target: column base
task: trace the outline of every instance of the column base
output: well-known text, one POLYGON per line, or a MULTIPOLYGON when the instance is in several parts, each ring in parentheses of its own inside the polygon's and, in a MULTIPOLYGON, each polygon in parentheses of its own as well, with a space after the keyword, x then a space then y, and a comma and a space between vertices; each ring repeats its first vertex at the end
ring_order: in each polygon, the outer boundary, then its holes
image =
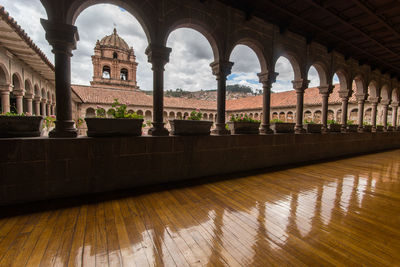
POLYGON ((347 124, 342 124, 341 127, 341 131, 340 129, 341 133, 348 133, 347 124))
POLYGON ((167 136, 169 135, 169 131, 164 127, 165 123, 156 123, 154 122, 152 123, 153 127, 148 130, 148 135, 155 136, 167 136))
POLYGON ((326 134, 330 132, 330 131, 327 126, 324 126, 324 124, 321 128, 321 132, 322 134, 326 134))
POLYGON ((225 128, 226 123, 216 123, 216 128, 210 132, 214 135, 230 135, 230 131, 225 128))
POLYGON ((268 125, 263 124, 265 125, 262 125, 259 131, 260 131, 260 134, 273 134, 274 132, 270 127, 269 123, 268 125))
POLYGON ((372 125, 371 132, 376 133, 377 132, 377 128, 373 126, 372 125))
POLYGON ((357 132, 360 133, 364 133, 365 132, 363 127, 358 127, 357 132))
POLYGON ((73 120, 69 121, 70 120, 66 121, 55 121, 55 129, 49 132, 49 137, 52 138, 75 138, 78 136, 78 132, 74 125, 75 122, 73 120))
POLYGON ((302 125, 296 125, 294 131, 295 129, 295 133, 298 134, 306 133, 306 130, 304 129, 302 125))

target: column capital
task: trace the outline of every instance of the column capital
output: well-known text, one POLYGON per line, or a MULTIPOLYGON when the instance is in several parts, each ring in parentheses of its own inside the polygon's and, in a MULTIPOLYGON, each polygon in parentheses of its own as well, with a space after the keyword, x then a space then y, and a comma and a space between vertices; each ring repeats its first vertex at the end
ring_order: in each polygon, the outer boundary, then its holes
POLYGON ((276 77, 280 74, 276 72, 265 71, 265 72, 258 73, 257 75, 259 78, 259 82, 263 84, 271 84, 276 82, 276 77))
POLYGON ((39 102, 41 101, 41 97, 40 96, 36 96, 32 99, 34 99, 34 101, 39 102))
POLYGON ((226 79, 227 76, 231 74, 231 70, 234 63, 229 61, 225 61, 219 60, 221 61, 215 61, 210 64, 211 69, 212 67, 212 72, 217 78, 218 79, 226 79))
POLYGON ((369 97, 369 100, 371 104, 377 105, 379 103, 380 99, 380 97, 369 97))
POLYGON ((79 39, 79 35, 78 32, 77 27, 73 25, 60 23, 44 19, 41 19, 41 23, 46 32, 46 39, 53 48, 53 53, 66 53, 71 55, 71 51, 76 49, 76 44, 79 39))
POLYGON ((304 92, 305 89, 307 89, 310 82, 310 80, 298 79, 300 80, 294 80, 292 81, 293 87, 296 91, 296 93, 300 93, 304 92))
POLYGON ((12 90, 13 86, 12 84, 1 84, 0 87, 0 92, 3 93, 3 92, 8 93, 6 92, 10 93, 12 90))
POLYGON ((47 104, 45 103, 47 103, 47 99, 43 98, 42 100, 41 98, 41 103, 47 104))
POLYGON ((399 106, 399 102, 395 101, 392 101, 391 106, 395 108, 399 106))
POLYGON ((390 100, 381 100, 380 104, 385 107, 386 107, 390 104, 390 100))
POLYGON ((359 101, 365 102, 366 96, 366 94, 357 94, 355 95, 358 102, 361 102, 359 101))
POLYGON ((332 93, 334 86, 332 85, 323 85, 325 86, 320 86, 318 87, 319 91, 319 94, 324 95, 328 95, 332 93))
POLYGON ((25 94, 25 98, 29 100, 32 100, 33 98, 33 93, 27 92, 25 94))
POLYGON ((145 53, 148 57, 148 62, 152 63, 153 67, 160 67, 164 68, 165 64, 169 62, 169 56, 172 50, 171 48, 165 46, 153 44, 149 44, 145 51, 145 53))
POLYGON ((23 97, 25 94, 24 90, 14 90, 13 93, 16 97, 23 97))

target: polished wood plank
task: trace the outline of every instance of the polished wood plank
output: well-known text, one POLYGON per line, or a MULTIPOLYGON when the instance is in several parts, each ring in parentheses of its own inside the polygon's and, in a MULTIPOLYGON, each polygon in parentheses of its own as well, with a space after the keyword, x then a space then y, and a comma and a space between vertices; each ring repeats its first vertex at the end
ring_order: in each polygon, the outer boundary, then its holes
POLYGON ((110 198, 100 198, 95 201, 84 200, 72 206, 65 206, 67 200, 61 200, 50 210, 28 212, 24 214, 4 216, 0 220, 0 266, 288 266, 331 266, 336 265, 395 266, 400 264, 400 150, 385 152, 280 170, 248 175, 229 180, 223 180, 140 194, 123 194, 110 198))

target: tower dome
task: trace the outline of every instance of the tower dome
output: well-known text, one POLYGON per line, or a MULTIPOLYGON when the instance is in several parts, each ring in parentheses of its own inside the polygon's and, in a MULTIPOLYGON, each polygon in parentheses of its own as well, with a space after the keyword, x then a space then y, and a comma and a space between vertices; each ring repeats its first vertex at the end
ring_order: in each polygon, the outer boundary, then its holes
POLYGON ((100 46, 104 47, 108 47, 113 48, 124 50, 128 50, 130 49, 128 45, 125 41, 125 40, 120 37, 117 33, 117 31, 115 27, 111 35, 108 35, 101 39, 100 43, 99 41, 100 46))

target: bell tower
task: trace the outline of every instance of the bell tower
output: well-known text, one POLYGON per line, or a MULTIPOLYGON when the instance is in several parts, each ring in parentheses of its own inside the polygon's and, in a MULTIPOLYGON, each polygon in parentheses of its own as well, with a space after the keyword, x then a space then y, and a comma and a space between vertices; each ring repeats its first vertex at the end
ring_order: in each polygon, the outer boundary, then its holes
POLYGON ((139 90, 136 79, 137 63, 133 48, 128 46, 128 44, 117 34, 117 30, 114 28, 113 33, 100 40, 97 40, 94 50, 94 55, 92 56, 93 72, 93 81, 91 81, 91 85, 100 87, 111 88, 126 90, 139 90))

